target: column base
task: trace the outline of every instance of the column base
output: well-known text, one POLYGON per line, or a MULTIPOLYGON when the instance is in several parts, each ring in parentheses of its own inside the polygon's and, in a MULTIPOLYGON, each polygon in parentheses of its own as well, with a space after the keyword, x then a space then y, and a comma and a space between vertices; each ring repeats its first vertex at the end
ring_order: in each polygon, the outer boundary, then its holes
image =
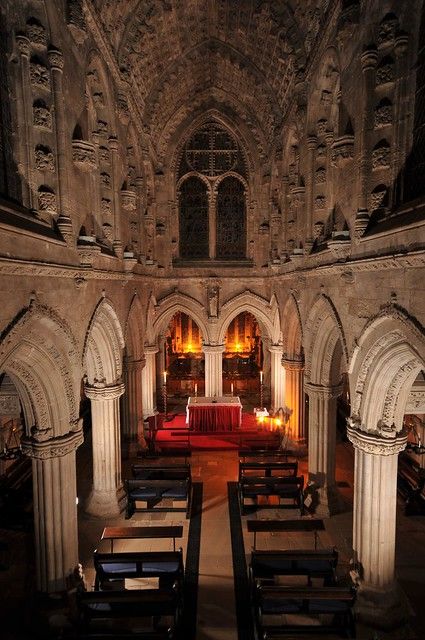
POLYGON ((306 506, 316 515, 323 518, 326 517, 330 517, 344 511, 344 502, 340 493, 335 485, 322 487, 318 486, 313 483, 308 485, 306 490, 307 498, 305 502, 306 506))
POLYGON ((111 491, 102 491, 93 489, 87 501, 85 508, 85 512, 89 515, 100 518, 111 517, 119 517, 121 513, 125 510, 126 494, 122 485, 115 490, 111 491))
POLYGON ((399 628, 407 623, 409 616, 409 605, 406 597, 397 584, 384 588, 377 588, 367 584, 360 582, 357 593, 355 608, 356 615, 359 622, 371 627, 387 631, 399 628))

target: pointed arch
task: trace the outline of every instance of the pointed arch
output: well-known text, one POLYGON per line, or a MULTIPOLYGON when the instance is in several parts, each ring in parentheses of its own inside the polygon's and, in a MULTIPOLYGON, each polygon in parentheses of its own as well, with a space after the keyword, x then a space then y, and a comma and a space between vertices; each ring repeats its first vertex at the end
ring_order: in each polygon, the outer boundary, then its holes
POLYGON ((293 293, 292 292, 289 296, 283 308, 281 323, 282 321, 283 351, 284 357, 290 360, 292 359, 299 358, 303 352, 303 334, 301 317, 297 301, 293 293))
POLYGON ((135 293, 131 302, 125 326, 125 344, 127 357, 133 360, 140 360, 143 354, 144 334, 143 320, 144 316, 144 311, 139 296, 135 293))
POLYGON ((316 300, 311 309, 305 325, 305 343, 306 377, 312 384, 331 385, 340 383, 340 375, 348 366, 348 354, 342 325, 337 312, 330 298, 321 294, 316 300))
POLYGON ((202 336, 203 342, 208 344, 210 341, 207 318, 205 308, 200 302, 180 292, 176 291, 162 299, 153 308, 151 299, 148 311, 151 315, 152 324, 149 323, 147 332, 148 344, 155 344, 159 335, 164 332, 174 314, 179 311, 185 313, 195 321, 199 328, 202 336))
POLYGON ((83 368, 89 383, 100 382, 108 384, 114 384, 121 380, 122 372, 122 352, 125 345, 122 328, 112 303, 104 297, 98 304, 92 316, 86 336, 83 355, 83 368))
POLYGON ((76 340, 66 322, 52 309, 33 300, 13 321, 3 335, 0 344, 0 371, 4 371, 10 376, 16 387, 23 407, 28 434, 33 427, 37 430, 51 437, 61 436, 77 428, 79 412, 80 374, 81 370, 76 340))
POLYGON ((226 332, 231 321, 238 315, 244 311, 250 312, 256 319, 260 326, 263 336, 268 338, 272 344, 278 344, 281 338, 279 308, 276 297, 273 295, 270 302, 260 296, 247 290, 229 300, 222 306, 220 316, 218 331, 218 344, 224 344, 226 332))
POLYGON ((352 416, 364 431, 401 431, 403 422, 403 417, 410 389, 419 372, 425 368, 425 330, 416 320, 410 317, 404 309, 393 305, 385 308, 368 323, 353 353, 349 368, 352 403, 352 416))

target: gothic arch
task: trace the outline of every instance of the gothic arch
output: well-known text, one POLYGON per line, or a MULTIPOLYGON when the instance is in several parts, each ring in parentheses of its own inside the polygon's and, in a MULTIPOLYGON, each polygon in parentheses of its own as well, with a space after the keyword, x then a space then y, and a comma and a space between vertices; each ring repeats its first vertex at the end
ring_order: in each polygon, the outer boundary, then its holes
POLYGON ((283 308, 281 323, 283 340, 283 351, 284 357, 290 360, 299 358, 303 351, 303 333, 300 313, 297 301, 294 295, 290 294, 283 308))
POLYGON ((179 311, 183 312, 192 318, 199 327, 202 337, 204 343, 209 344, 210 340, 205 308, 200 302, 184 294, 178 292, 174 292, 161 300, 154 308, 154 312, 153 323, 148 327, 147 336, 149 345, 155 344, 158 337, 165 330, 174 314, 179 311))
POLYGON ((420 371, 425 368, 425 330, 401 308, 391 306, 382 310, 380 314, 370 321, 363 332, 354 351, 349 367, 352 404, 352 418, 365 431, 378 431, 397 432, 402 429, 403 417, 409 392, 414 381, 420 371))
POLYGON ((135 293, 131 302, 125 326, 125 344, 127 357, 133 360, 141 360, 143 352, 144 332, 143 322, 144 312, 139 296, 135 293))
POLYGON ((17 389, 22 403, 29 437, 34 426, 36 433, 43 434, 43 438, 58 437, 78 428, 80 381, 80 366, 76 341, 68 325, 52 309, 33 300, 13 321, 0 343, 0 371, 5 371, 12 379, 17 389))
POLYGON ((263 336, 269 339, 272 344, 278 344, 281 339, 279 310, 276 298, 273 294, 270 302, 256 294, 250 291, 246 291, 227 301, 221 308, 218 328, 217 332, 219 344, 224 344, 226 332, 231 321, 243 311, 251 312, 259 323, 263 336))
POLYGON ((116 313, 111 302, 104 297, 98 304, 92 316, 86 336, 83 357, 83 368, 90 385, 96 382, 108 384, 114 384, 120 381, 122 373, 122 351, 125 345, 122 329, 116 313))
POLYGON ((304 340, 306 367, 306 377, 309 382, 320 385, 331 385, 339 383, 342 364, 347 370, 348 360, 346 343, 341 322, 333 304, 327 296, 321 295, 315 302, 311 309, 305 325, 304 340))

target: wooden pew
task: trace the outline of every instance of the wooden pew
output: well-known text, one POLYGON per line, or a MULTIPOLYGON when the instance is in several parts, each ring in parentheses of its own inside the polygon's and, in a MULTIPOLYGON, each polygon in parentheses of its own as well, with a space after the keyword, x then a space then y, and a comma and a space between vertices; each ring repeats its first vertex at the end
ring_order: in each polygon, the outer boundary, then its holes
POLYGON ((176 538, 182 538, 183 534, 183 527, 179 525, 177 526, 173 526, 161 525, 163 526, 123 527, 119 527, 109 526, 104 528, 101 539, 110 541, 111 547, 111 554, 114 550, 113 546, 115 540, 157 539, 173 538, 173 550, 176 551, 175 542, 176 538))
POLYGON ((290 462, 279 460, 255 460, 257 461, 239 462, 239 474, 238 481, 240 482, 243 478, 248 477, 253 475, 257 476, 271 477, 277 474, 280 476, 297 476, 298 468, 298 462, 290 462))
MULTIPOLYGON (((190 475, 182 478, 173 477, 173 475, 179 475, 180 472, 170 471, 168 475, 164 473, 163 477, 150 478, 146 479, 127 479, 124 484, 127 496, 127 501, 126 518, 128 519, 132 516, 134 512, 152 512, 154 511, 165 512, 173 511, 178 512, 186 512, 186 517, 189 518, 192 498, 192 483, 190 475), (170 499, 179 502, 185 502, 186 506, 182 507, 168 506, 155 506, 161 503, 163 499, 170 499), (137 507, 135 502, 146 502, 146 507, 137 507)), ((160 475, 159 467, 152 475, 160 475)))
POLYGON ((180 621, 182 605, 180 595, 176 590, 172 589, 150 589, 119 591, 99 591, 78 593, 77 603, 79 613, 78 638, 116 638, 122 635, 143 640, 164 640, 173 638, 180 621))
POLYGON ((287 450, 275 449, 259 448, 242 448, 238 450, 238 455, 240 462, 246 462, 248 459, 253 460, 277 460, 287 461, 288 457, 294 457, 293 451, 287 450))
POLYGON ((323 579, 326 585, 336 584, 336 569, 338 561, 338 553, 335 549, 327 550, 255 550, 251 552, 251 560, 249 570, 251 585, 264 581, 268 583, 275 581, 276 577, 287 576, 305 576, 310 585, 313 578, 318 578, 323 579))
POLYGON ((256 548, 256 539, 257 533, 286 532, 313 532, 314 536, 314 548, 317 549, 318 535, 318 531, 322 531, 325 530, 323 519, 298 519, 294 520, 248 520, 247 525, 247 531, 254 534, 254 551, 256 548))
POLYGON ((171 448, 158 449, 157 451, 153 452, 148 450, 148 449, 138 452, 137 455, 140 458, 150 462, 156 460, 161 462, 163 459, 176 458, 183 458, 185 463, 187 463, 192 454, 191 450, 184 446, 180 447, 177 444, 175 447, 171 448))
POLYGON ((276 477, 278 476, 270 477, 246 476, 241 478, 238 484, 239 499, 241 514, 245 514, 245 499, 248 498, 254 500, 254 506, 261 508, 292 508, 296 507, 300 509, 300 514, 304 516, 304 503, 303 498, 304 476, 276 477), (271 496, 279 498, 279 504, 258 504, 258 496, 272 497, 271 496), (290 505, 286 502, 282 504, 281 500, 290 500, 290 505))
POLYGON ((398 492, 405 501, 405 511, 406 515, 425 515, 425 469, 421 468, 414 458, 410 456, 408 452, 401 452, 399 456, 397 483, 398 492))
POLYGON ((182 549, 175 551, 129 552, 107 553, 95 551, 93 558, 96 575, 94 587, 96 591, 112 586, 114 582, 118 584, 126 579, 149 578, 159 578, 159 588, 176 585, 180 588, 183 584, 184 570, 182 549))
POLYGON ((159 464, 155 465, 143 464, 136 464, 131 466, 133 478, 146 480, 149 479, 181 479, 183 480, 187 478, 191 479, 191 469, 190 464, 185 463, 169 464, 159 464))
POLYGON ((255 590, 253 604, 255 621, 259 638, 267 640, 272 638, 289 640, 289 638, 298 637, 304 640, 320 635, 355 638, 356 632, 353 608, 356 594, 354 588, 326 587, 316 587, 268 586, 258 585, 255 590))

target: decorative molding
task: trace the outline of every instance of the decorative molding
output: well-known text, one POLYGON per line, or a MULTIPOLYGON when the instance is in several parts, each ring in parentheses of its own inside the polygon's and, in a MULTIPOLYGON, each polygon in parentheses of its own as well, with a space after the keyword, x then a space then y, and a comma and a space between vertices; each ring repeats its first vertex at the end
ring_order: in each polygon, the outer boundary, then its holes
POLYGON ((35 459, 44 460, 61 457, 73 452, 84 442, 84 435, 81 428, 76 431, 71 431, 64 435, 52 438, 44 439, 44 432, 49 432, 49 430, 42 430, 42 436, 37 428, 33 428, 31 437, 24 437, 21 441, 23 452, 28 456, 35 459))
POLYGON ((380 431, 366 432, 359 427, 359 422, 356 416, 351 416, 347 421, 347 435, 354 447, 366 453, 382 456, 396 455, 406 448, 407 440, 407 433, 403 431, 397 433, 395 430, 389 431, 380 431))
POLYGON ((92 385, 86 384, 85 383, 84 388, 85 395, 92 401, 102 402, 106 400, 113 400, 118 398, 125 393, 125 386, 123 383, 108 385, 106 383, 102 382, 95 381, 92 385))

